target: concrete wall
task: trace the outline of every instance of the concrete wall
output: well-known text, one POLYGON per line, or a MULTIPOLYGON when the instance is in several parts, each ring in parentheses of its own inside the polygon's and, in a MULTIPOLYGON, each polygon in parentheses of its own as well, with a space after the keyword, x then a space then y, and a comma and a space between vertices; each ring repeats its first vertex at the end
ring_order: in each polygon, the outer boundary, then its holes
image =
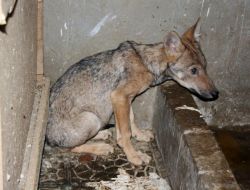
POLYGON ((18 0, 13 14, 8 18, 8 22, 5 29, 6 33, 0 32, 0 44, 1 42, 0 51, 0 79, 1 83, 0 87, 1 115, 1 128, 2 150, 1 154, 3 163, 3 189, 13 190, 17 188, 19 182, 26 140, 33 103, 34 91, 36 80, 36 1, 18 0))
POLYGON ((169 2, 160 0, 150 1, 137 0, 139 1, 123 0, 118 1, 110 0, 105 1, 95 0, 91 1, 83 0, 76 0, 72 1, 68 0, 45 0, 44 5, 44 11, 45 18, 44 22, 45 26, 45 73, 51 78, 52 82, 68 68, 72 64, 86 56, 102 51, 113 48, 116 48, 120 42, 127 40, 134 40, 140 42, 157 42, 163 39, 167 29, 171 26, 173 22, 170 15, 174 13, 173 11, 169 12, 174 6, 169 6, 169 2))
POLYGON ((205 54, 208 62, 208 70, 210 74, 215 81, 221 93, 219 100, 211 103, 205 103, 198 101, 196 101, 205 113, 206 117, 206 121, 210 124, 215 124, 219 126, 233 125, 243 125, 250 122, 249 107, 250 109, 250 101, 246 101, 250 95, 249 91, 250 87, 250 76, 249 78, 250 65, 248 61, 250 58, 249 50, 250 44, 249 26, 250 16, 249 12, 250 8, 250 2, 242 0, 207 1, 205 0, 202 7, 202 25, 201 32, 203 36, 201 42, 205 54))
POLYGON ((118 1, 110 0, 105 1, 97 0, 90 1, 84 0, 76 0, 72 1, 68 0, 45 0, 45 73, 54 81, 72 64, 84 57, 107 49, 114 48, 121 42, 125 40, 133 40, 144 43, 157 42, 161 40, 168 30, 175 30, 181 33, 195 22, 197 17, 201 16, 201 43, 208 62, 208 71, 214 80, 220 91, 220 99, 211 103, 203 103, 198 100, 196 101, 206 116, 206 121, 210 124, 215 124, 221 126, 233 124, 244 124, 250 122, 250 114, 246 113, 250 106, 250 101, 246 102, 245 99, 249 96, 250 80, 249 74, 250 64, 247 63, 250 57, 248 53, 250 37, 249 32, 250 2, 246 0, 180 0, 172 1, 168 0, 142 1, 122 0, 118 1))

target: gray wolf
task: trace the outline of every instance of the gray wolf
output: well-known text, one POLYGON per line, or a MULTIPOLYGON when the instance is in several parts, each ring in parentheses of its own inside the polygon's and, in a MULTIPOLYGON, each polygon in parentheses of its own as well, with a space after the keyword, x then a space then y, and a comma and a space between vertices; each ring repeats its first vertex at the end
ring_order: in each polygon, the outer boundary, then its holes
POLYGON ((111 145, 103 144, 89 144, 85 142, 94 137, 109 121, 113 112, 116 124, 117 140, 118 145, 122 148, 130 162, 136 165, 140 165, 149 162, 150 157, 140 151, 136 151, 131 142, 131 135, 141 140, 149 141, 153 136, 150 132, 139 129, 135 124, 133 111, 131 107, 131 103, 135 97, 150 88, 164 82, 170 78, 194 93, 205 99, 214 99, 218 97, 218 92, 212 81, 209 77, 206 71, 206 60, 202 52, 197 39, 195 35, 198 21, 181 36, 173 31, 168 33, 162 42, 153 44, 140 44, 133 41, 127 41, 120 44, 118 48, 102 52, 85 58, 70 67, 55 83, 51 89, 49 112, 49 116, 46 135, 47 141, 51 144, 71 148, 75 152, 91 152, 97 154, 106 154, 113 151, 111 145))

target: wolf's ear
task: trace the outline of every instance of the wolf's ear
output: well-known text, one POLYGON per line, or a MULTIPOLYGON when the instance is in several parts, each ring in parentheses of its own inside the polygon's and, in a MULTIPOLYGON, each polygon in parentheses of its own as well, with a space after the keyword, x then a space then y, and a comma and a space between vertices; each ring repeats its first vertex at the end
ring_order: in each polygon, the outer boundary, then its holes
POLYGON ((178 34, 177 33, 172 31, 173 32, 169 32, 165 37, 164 40, 164 44, 165 50, 168 55, 175 56, 182 52, 182 51, 184 48, 184 47, 178 34))
POLYGON ((182 39, 187 40, 192 42, 195 41, 199 41, 200 33, 200 17, 199 17, 194 25, 187 30, 182 36, 182 39))

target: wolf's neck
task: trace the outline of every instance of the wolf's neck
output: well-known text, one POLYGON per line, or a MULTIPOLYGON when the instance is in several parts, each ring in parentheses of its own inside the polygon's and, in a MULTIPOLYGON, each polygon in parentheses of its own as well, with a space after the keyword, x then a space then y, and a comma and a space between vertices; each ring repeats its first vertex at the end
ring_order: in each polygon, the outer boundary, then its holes
POLYGON ((143 61, 143 62, 148 69, 155 77, 159 77, 166 69, 166 62, 164 61, 166 54, 165 56, 164 50, 163 43, 158 43, 154 44, 148 44, 150 45, 144 44, 138 44, 136 47, 137 50, 141 57, 143 61))

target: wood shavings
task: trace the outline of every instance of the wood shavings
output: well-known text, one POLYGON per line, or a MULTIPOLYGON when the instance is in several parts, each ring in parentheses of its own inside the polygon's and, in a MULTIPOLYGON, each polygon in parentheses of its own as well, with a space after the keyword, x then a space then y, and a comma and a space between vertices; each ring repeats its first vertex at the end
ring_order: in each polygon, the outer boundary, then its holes
POLYGON ((108 190, 106 189, 113 190, 171 190, 170 186, 169 185, 166 180, 160 177, 155 173, 150 173, 149 176, 145 177, 131 177, 127 174, 125 170, 121 169, 119 169, 119 174, 116 178, 112 178, 112 181, 103 181, 96 183, 91 182, 87 184, 90 187, 95 187, 96 190, 108 190))
POLYGON ((203 118, 203 116, 200 110, 196 108, 190 106, 184 105, 183 106, 177 107, 176 106, 175 110, 186 110, 195 111, 199 113, 201 118, 202 116, 203 118))

